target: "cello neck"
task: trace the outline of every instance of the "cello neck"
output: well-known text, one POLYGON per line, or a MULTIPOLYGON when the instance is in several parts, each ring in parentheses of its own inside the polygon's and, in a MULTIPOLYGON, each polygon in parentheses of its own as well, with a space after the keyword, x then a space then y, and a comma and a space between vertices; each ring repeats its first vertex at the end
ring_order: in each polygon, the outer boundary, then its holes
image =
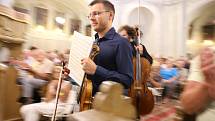
MULTIPOLYGON (((142 67, 141 63, 141 59, 139 49, 134 50, 136 51, 136 76, 137 84, 140 85, 139 83, 141 82, 142 78, 141 70, 142 72, 141 67, 142 67)), ((139 37, 140 39, 139 35, 137 39, 136 37, 136 46, 139 46, 140 45, 140 41, 139 37)))

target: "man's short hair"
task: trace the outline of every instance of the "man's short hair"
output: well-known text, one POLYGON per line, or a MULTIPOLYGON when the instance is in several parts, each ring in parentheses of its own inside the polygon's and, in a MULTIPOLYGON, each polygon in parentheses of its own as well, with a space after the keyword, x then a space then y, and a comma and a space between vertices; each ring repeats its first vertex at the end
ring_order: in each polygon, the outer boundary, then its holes
POLYGON ((114 6, 110 1, 106 0, 94 0, 88 5, 91 6, 92 6, 99 3, 103 4, 106 10, 111 11, 115 14, 115 10, 114 6))

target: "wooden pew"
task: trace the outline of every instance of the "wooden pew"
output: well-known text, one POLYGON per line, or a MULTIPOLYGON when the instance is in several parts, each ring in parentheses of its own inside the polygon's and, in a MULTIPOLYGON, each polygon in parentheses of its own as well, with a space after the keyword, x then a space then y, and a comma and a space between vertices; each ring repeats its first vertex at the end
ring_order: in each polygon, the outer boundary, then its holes
MULTIPOLYGON (((22 51, 22 46, 25 40, 23 39, 24 37, 25 32, 26 32, 29 19, 28 15, 21 13, 17 12, 10 8, 8 8, 0 4, 0 48, 4 47, 9 49, 10 56, 17 58, 21 53, 22 51)), ((16 102, 20 92, 19 88, 16 84, 17 73, 15 69, 11 66, 5 67, 4 65, 0 65, 0 121, 10 120, 11 121, 19 120, 20 116, 19 112, 20 104, 16 102)))

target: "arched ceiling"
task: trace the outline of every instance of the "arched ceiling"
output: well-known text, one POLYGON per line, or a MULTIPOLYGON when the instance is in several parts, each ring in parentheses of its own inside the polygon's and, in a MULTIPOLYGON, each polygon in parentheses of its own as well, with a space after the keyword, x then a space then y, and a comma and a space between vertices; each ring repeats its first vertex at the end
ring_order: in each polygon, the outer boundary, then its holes
POLYGON ((74 12, 75 14, 80 15, 80 12, 82 16, 83 15, 87 16, 88 12, 88 5, 87 1, 83 0, 53 0, 56 4, 60 6, 60 5, 65 7, 65 8, 74 12))
POLYGON ((200 10, 195 11, 194 15, 197 14, 199 15, 196 15, 192 22, 192 24, 197 24, 201 26, 201 25, 208 24, 214 20, 215 20, 215 8, 214 10, 215 5, 215 1, 213 2, 211 2, 206 5, 205 5, 200 8, 198 9, 200 10))
POLYGON ((52 6, 63 12, 70 13, 74 13, 75 15, 80 17, 81 16, 87 16, 88 12, 88 5, 89 1, 87 0, 14 0, 15 7, 16 6, 18 6, 23 8, 30 9, 28 8, 32 5, 41 6, 39 5, 44 6, 52 6))

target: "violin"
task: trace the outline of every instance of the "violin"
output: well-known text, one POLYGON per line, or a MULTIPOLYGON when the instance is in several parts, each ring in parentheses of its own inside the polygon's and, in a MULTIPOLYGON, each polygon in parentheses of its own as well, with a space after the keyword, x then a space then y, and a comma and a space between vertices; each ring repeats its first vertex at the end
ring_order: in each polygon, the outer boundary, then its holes
MULTIPOLYGON (((92 103, 93 99, 92 94, 93 87, 92 85, 92 81, 87 78, 87 74, 85 74, 83 82, 81 86, 81 89, 79 95, 78 102, 80 102, 80 111, 88 110, 92 108, 92 103)), ((100 49, 97 43, 94 43, 92 47, 91 54, 90 52, 90 57, 93 61, 95 57, 98 53, 99 53, 100 49)))

